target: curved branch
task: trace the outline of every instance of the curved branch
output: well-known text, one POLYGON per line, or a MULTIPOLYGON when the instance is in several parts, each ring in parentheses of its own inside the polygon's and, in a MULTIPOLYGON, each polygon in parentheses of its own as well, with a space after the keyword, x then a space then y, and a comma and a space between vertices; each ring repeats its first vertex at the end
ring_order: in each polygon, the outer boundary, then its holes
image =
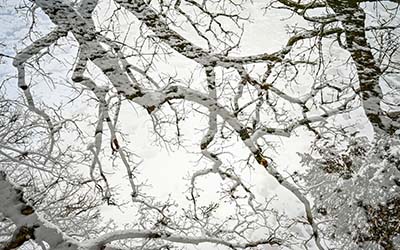
POLYGON ((6 176, 5 172, 0 171, 0 211, 4 216, 8 218, 19 228, 24 228, 28 231, 31 238, 40 243, 44 240, 53 249, 69 249, 73 250, 78 249, 78 243, 72 238, 64 234, 59 228, 43 218, 35 212, 35 209, 27 203, 23 197, 23 193, 21 189, 18 188, 16 184, 12 183, 6 176))

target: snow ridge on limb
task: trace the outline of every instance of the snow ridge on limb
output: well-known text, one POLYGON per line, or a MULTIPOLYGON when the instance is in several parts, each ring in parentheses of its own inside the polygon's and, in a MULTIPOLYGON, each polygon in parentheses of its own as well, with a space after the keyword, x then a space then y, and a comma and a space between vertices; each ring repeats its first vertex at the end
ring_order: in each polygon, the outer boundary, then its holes
MULTIPOLYGON (((82 244, 87 249, 93 250, 98 249, 102 249, 101 245, 102 246, 106 246, 106 244, 116 240, 145 238, 148 239, 159 239, 177 243, 196 245, 203 243, 214 243, 219 245, 223 245, 233 249, 243 249, 251 247, 255 247, 259 245, 281 245, 282 243, 280 239, 273 237, 268 238, 264 240, 257 241, 240 244, 227 241, 219 238, 205 237, 198 237, 175 235, 168 232, 161 232, 146 230, 141 231, 137 230, 122 230, 120 231, 116 231, 106 234, 105 234, 94 240, 88 241, 82 244)), ((112 246, 108 246, 104 249, 116 249, 112 246)))
POLYGON ((78 244, 74 239, 66 235, 55 225, 46 220, 36 213, 34 208, 27 203, 23 197, 23 191, 18 186, 8 179, 6 174, 4 171, 0 171, 0 211, 4 216, 8 218, 16 225, 17 229, 12 238, 7 244, 6 246, 2 246, 2 249, 9 249, 21 246, 26 241, 31 239, 36 241, 40 246, 45 242, 53 249, 78 249, 78 244))
POLYGON ((228 68, 241 66, 244 64, 260 63, 265 62, 281 62, 285 61, 285 56, 291 51, 292 47, 295 43, 308 37, 309 33, 303 36, 298 36, 291 39, 288 42, 282 49, 273 53, 263 53, 255 55, 234 57, 219 53, 220 54, 212 53, 194 44, 183 37, 177 32, 170 28, 166 22, 159 16, 149 4, 142 0, 133 1, 125 0, 116 0, 115 2, 128 10, 133 14, 149 28, 154 32, 156 37, 182 55, 204 66, 219 66, 228 68))
POLYGON ((92 250, 109 249, 122 249, 108 244, 118 240, 131 239, 159 239, 171 242, 197 245, 203 243, 213 243, 230 247, 234 249, 238 248, 243 249, 260 245, 282 245, 282 240, 273 236, 268 237, 267 239, 244 243, 231 242, 223 239, 204 236, 198 236, 176 235, 165 231, 147 230, 122 230, 104 234, 95 239, 88 240, 80 242, 62 232, 57 226, 51 223, 36 213, 34 207, 28 204, 23 197, 23 192, 18 186, 8 179, 5 171, 0 171, 0 201, 0 211, 3 215, 11 220, 17 227, 13 237, 4 245, 0 249, 3 250, 15 249, 23 245, 27 240, 33 240, 38 244, 45 248, 44 242, 48 244, 51 249, 63 250, 88 249, 92 250))

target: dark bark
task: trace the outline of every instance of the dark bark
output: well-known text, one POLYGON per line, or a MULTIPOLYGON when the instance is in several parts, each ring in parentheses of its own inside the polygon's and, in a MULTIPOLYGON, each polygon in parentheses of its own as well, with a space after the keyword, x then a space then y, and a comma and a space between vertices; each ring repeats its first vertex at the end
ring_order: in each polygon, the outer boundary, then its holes
POLYGON ((350 53, 356 67, 360 86, 359 90, 366 115, 376 132, 380 133, 393 134, 399 127, 396 122, 386 115, 384 111, 381 109, 380 102, 382 101, 383 97, 382 91, 379 85, 379 80, 382 74, 381 70, 377 64, 366 36, 365 21, 365 13, 359 5, 360 1, 352 0, 328 0, 327 3, 338 16, 342 23, 346 40, 346 48, 350 53))
POLYGON ((14 233, 12 237, 0 248, 2 250, 10 250, 19 248, 21 246, 27 241, 34 238, 34 230, 32 227, 22 226, 18 228, 17 228, 14 233))

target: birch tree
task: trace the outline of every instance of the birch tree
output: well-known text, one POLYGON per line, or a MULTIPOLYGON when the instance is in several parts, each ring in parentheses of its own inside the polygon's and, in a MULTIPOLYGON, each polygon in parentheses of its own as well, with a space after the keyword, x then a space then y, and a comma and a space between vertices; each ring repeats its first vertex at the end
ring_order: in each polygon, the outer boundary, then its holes
MULTIPOLYGON (((16 41, 6 38, 1 59, 6 66, 16 70, 7 77, 3 74, 0 129, 0 204, 2 249, 25 247, 49 249, 190 249, 194 246, 225 249, 321 249, 367 247, 374 249, 395 249, 399 236, 398 203, 399 171, 398 167, 399 103, 399 32, 398 1, 297 1, 285 0, 261 1, 127 0, 40 0, 24 1, 2 2, 5 16, 26 17, 25 36, 16 41), (152 138, 147 140, 171 151, 194 151, 199 161, 188 169, 187 190, 182 191, 187 203, 166 198, 160 200, 147 191, 141 166, 146 159, 136 152, 126 126, 140 115, 151 121, 152 138), (316 151, 302 157, 306 171, 287 173, 275 162, 273 138, 291 138, 298 133, 312 137, 316 151), (245 40, 255 11, 269 17, 275 13, 287 26, 281 44, 272 48, 258 45, 260 53, 243 53, 257 38, 245 40), (273 201, 288 197, 271 197, 255 192, 259 184, 250 182, 249 173, 261 173, 286 192, 301 209, 298 216, 291 216, 274 206, 273 201), (102 219, 100 211, 105 206, 127 207, 112 179, 112 171, 123 172, 122 185, 129 186, 129 192, 123 195, 134 209, 124 228, 102 219), (205 180, 218 180, 217 200, 207 200, 205 180), (371 142, 354 138, 366 123, 377 137, 371 142), (80 113, 71 113, 74 105, 80 107, 80 113), (345 224, 345 219, 353 217, 352 224, 345 224), (383 163, 377 167, 375 163, 379 158, 383 163), (381 198, 369 201, 377 193, 381 198), (349 123, 344 117, 355 119, 349 123)), ((258 30, 273 36, 278 30, 258 30)))

